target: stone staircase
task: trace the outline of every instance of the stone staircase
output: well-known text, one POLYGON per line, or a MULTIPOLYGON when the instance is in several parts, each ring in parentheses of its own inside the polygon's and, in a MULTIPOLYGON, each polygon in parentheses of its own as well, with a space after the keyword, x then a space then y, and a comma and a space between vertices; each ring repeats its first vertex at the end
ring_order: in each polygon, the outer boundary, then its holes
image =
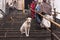
POLYGON ((8 40, 6 39, 10 40, 8 39, 15 40, 21 40, 19 39, 26 40, 51 40, 51 36, 50 31, 49 33, 46 29, 45 31, 43 30, 31 30, 30 33, 29 37, 26 37, 25 34, 21 34, 20 31, 16 30, 18 31, 13 31, 9 30, 11 31, 0 31, 0 38, 3 40, 8 40))
MULTIPOLYGON (((39 24, 37 24, 35 19, 32 20, 30 32, 30 36, 28 37, 25 36, 25 34, 21 34, 19 30, 21 25, 22 25, 22 24, 26 19, 28 16, 26 12, 26 14, 22 14, 22 12, 18 11, 14 10, 16 11, 14 11, 9 15, 5 18, 4 19, 4 20, 0 22, 0 40, 51 40, 51 33, 45 29, 41 29, 39 24), (14 21, 13 21, 9 18, 12 17, 14 21), (1 24, 2 24, 2 25, 1 26, 1 24)), ((55 33, 59 35, 60 33, 55 33)), ((56 39, 55 38, 55 40, 56 40, 56 39)))

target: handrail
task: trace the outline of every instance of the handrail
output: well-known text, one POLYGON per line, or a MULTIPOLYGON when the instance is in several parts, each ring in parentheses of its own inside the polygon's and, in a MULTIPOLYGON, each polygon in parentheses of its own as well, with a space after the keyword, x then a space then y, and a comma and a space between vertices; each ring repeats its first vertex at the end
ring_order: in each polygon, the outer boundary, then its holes
MULTIPOLYGON (((40 13, 35 11, 35 10, 34 10, 30 8, 30 10, 34 11, 36 13, 37 13, 44 18, 51 22, 59 27, 60 27, 60 24, 59 24, 52 20, 47 19, 47 18, 40 13)), ((51 31, 53 30, 51 30, 46 27, 46 29, 50 32, 52 32, 52 35, 58 39, 59 40, 60 40, 60 39, 56 34, 51 31)))
POLYGON ((4 11, 0 9, 0 10, 2 13, 0 14, 5 15, 7 15, 3 12, 4 11))
POLYGON ((7 15, 1 8, 0 11, 3 16, 4 19, 7 15))
MULTIPOLYGON (((40 15, 42 16, 46 19, 59 27, 60 27, 60 25, 52 20, 47 19, 46 17, 41 14, 40 15)), ((60 39, 56 34, 52 32, 53 35, 59 40, 60 40, 60 39)), ((51 33, 51 30, 47 30, 50 31, 51 33)))
POLYGON ((46 17, 39 13, 37 13, 46 19, 59 27, 60 27, 60 24, 59 24, 52 20, 47 19, 46 17))
POLYGON ((47 18, 40 13, 35 11, 36 10, 32 10, 30 7, 31 10, 37 13, 49 21, 56 25, 60 28, 60 24, 59 24, 52 20, 47 19, 47 18))

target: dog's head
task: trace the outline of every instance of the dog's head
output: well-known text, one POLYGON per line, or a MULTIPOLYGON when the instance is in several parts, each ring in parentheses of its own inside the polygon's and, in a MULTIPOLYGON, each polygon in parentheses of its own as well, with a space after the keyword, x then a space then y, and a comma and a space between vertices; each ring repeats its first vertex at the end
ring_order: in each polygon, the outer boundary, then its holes
POLYGON ((27 22, 28 24, 31 23, 32 18, 29 17, 25 19, 27 19, 27 22))

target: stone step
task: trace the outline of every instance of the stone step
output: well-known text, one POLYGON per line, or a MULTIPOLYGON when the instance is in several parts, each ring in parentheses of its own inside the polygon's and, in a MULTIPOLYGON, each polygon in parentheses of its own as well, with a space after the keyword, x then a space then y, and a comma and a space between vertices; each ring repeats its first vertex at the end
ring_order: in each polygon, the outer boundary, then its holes
MULTIPOLYGON (((21 34, 20 31, 0 31, 1 32, 0 35, 3 35, 1 36, 5 35, 6 32, 6 37, 26 37, 25 34, 21 34)), ((45 32, 35 31, 30 31, 30 36, 28 37, 43 37, 47 36, 50 37, 50 33, 49 32, 45 32)))
POLYGON ((51 40, 51 38, 37 38, 39 37, 35 38, 33 37, 31 38, 27 37, 23 38, 17 37, 19 38, 15 37, 11 38, 13 37, 11 37, 7 37, 9 38, 0 38, 0 40, 51 40))
POLYGON ((48 31, 44 30, 46 31, 40 30, 31 30, 30 33, 29 37, 26 37, 25 34, 21 34, 20 31, 16 30, 18 31, 7 31, 3 32, 5 31, 0 31, 1 32, 0 35, 1 35, 0 38, 4 40, 9 40, 7 39, 12 40, 12 39, 15 40, 51 40, 51 35, 48 31))

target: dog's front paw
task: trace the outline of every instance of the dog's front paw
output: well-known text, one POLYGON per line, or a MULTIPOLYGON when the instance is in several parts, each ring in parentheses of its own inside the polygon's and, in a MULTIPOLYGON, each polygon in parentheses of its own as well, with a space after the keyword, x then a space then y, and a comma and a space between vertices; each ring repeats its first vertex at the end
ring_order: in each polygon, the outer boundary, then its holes
POLYGON ((28 37, 30 35, 25 35, 28 37))

